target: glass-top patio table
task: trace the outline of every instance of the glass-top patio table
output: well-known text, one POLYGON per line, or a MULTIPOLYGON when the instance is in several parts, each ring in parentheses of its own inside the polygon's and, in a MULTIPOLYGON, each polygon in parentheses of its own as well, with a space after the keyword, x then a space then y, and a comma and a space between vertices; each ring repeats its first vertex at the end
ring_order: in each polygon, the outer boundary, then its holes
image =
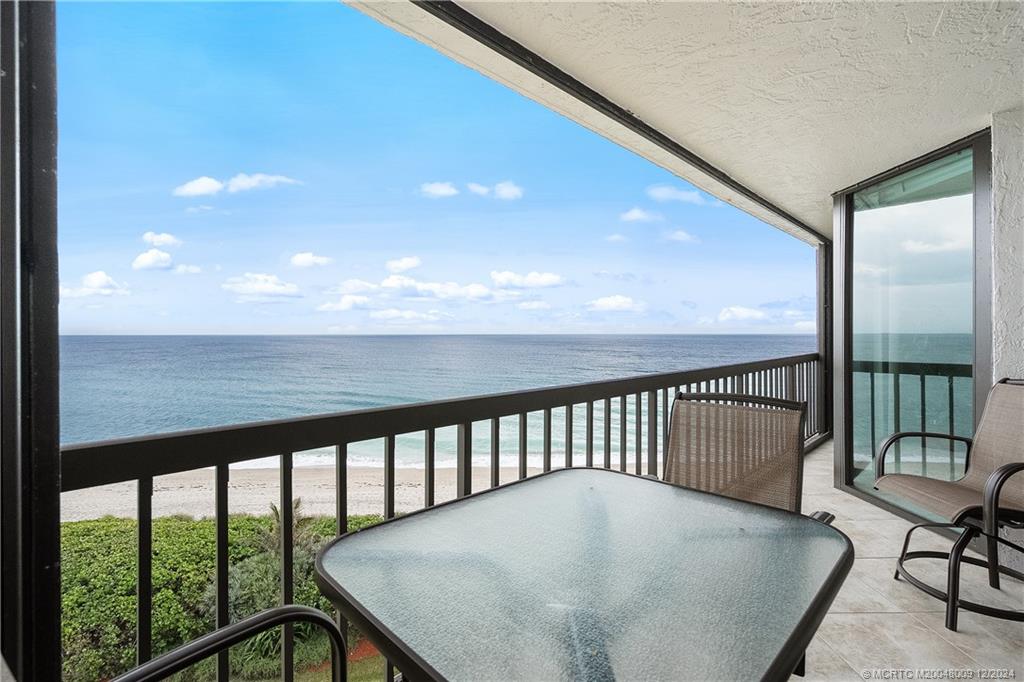
POLYGON ((853 562, 853 546, 843 533, 809 517, 677 487, 661 482, 605 469, 560 469, 417 512, 337 538, 317 555, 317 579, 326 596, 411 680, 749 680, 787 678, 802 655, 853 562))

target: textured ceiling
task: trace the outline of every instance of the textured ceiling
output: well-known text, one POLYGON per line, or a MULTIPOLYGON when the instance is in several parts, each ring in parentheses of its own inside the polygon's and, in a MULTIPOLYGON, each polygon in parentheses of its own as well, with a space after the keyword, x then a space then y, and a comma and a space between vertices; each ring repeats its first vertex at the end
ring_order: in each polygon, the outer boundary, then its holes
MULTIPOLYGON (((1024 4, 1017 2, 987 3, 870 2, 792 3, 460 2, 464 8, 826 236, 831 234, 831 193, 990 125, 991 113, 1024 106, 1024 4)), ((721 185, 481 45, 411 3, 356 3, 357 7, 647 157, 697 185, 800 237, 808 236, 721 185)))

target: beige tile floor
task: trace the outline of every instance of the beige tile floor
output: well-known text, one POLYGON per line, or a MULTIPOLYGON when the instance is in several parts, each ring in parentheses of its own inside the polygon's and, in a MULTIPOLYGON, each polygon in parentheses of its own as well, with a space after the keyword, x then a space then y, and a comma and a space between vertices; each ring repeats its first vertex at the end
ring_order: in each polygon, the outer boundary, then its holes
MULTIPOLYGON (((806 680, 867 680, 872 671, 943 669, 973 671, 973 679, 982 679, 979 670, 1014 669, 1014 680, 1024 679, 1024 623, 1000 620, 961 611, 958 633, 944 629, 944 604, 904 582, 893 579, 895 563, 906 532, 912 524, 851 495, 833 488, 833 453, 830 441, 806 456, 803 509, 804 513, 823 510, 837 515, 833 525, 847 533, 855 547, 855 564, 807 652, 806 680)), ((964 565, 962 591, 966 599, 1024 611, 1024 584, 1005 578, 1000 592, 988 587, 985 569, 964 565)), ((944 588, 945 564, 939 560, 922 559, 914 561, 913 570, 931 584, 944 588)), ((923 529, 915 533, 912 548, 948 550, 952 541, 923 529)), ((873 679, 910 679, 884 676, 881 671, 873 679)))

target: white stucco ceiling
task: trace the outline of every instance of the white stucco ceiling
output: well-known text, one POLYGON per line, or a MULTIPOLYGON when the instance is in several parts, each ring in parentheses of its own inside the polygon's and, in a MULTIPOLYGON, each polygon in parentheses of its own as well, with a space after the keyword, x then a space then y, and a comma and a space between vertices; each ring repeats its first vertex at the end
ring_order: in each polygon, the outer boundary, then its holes
MULTIPOLYGON (((858 1, 793 3, 685 2, 459 2, 463 8, 633 114, 823 235, 832 235, 831 193, 990 125, 992 113, 1024 106, 1024 4, 1019 2, 903 3, 858 1)), ((797 236, 813 241, 803 230, 763 208, 413 4, 412 2, 354 3, 356 7, 629 148, 704 189, 797 236)))

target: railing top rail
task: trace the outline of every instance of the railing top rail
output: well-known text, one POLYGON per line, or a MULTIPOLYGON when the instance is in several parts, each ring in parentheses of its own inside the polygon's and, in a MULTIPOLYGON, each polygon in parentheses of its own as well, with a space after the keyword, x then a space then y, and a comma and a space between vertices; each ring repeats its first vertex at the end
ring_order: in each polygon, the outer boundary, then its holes
POLYGON ((689 370, 641 375, 625 378, 392 406, 223 426, 71 445, 62 448, 62 491, 68 491, 283 454, 490 419, 715 379, 819 360, 817 352, 780 358, 689 370))
POLYGON ((961 377, 970 377, 974 374, 972 364, 954 363, 947 363, 868 360, 852 360, 851 365, 851 372, 869 372, 879 374, 898 374, 961 377))

